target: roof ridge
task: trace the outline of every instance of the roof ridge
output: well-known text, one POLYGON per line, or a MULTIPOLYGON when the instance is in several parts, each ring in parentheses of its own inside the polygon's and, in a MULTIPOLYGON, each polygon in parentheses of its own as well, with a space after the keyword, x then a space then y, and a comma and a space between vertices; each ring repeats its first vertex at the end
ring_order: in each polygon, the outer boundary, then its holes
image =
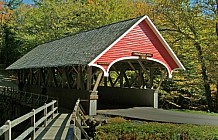
POLYGON ((101 28, 108 26, 112 26, 111 25, 120 23, 125 22, 136 19, 140 19, 145 16, 140 16, 138 17, 133 18, 129 19, 126 19, 121 21, 113 22, 112 23, 101 26, 98 27, 93 29, 87 30, 88 31, 89 31, 101 28))

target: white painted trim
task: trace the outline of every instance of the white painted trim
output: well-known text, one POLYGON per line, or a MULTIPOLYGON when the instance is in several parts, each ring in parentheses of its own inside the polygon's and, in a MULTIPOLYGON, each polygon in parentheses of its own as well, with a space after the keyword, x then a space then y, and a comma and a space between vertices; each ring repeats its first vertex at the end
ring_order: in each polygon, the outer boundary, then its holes
POLYGON ((155 61, 156 62, 162 64, 167 70, 169 79, 170 78, 172 78, 172 70, 171 73, 167 65, 161 61, 153 58, 147 58, 147 60, 155 61))
MULTIPOLYGON (((95 64, 91 65, 97 67, 103 70, 105 78, 106 77, 110 76, 109 75, 109 71, 112 66, 117 62, 124 60, 138 60, 139 58, 139 56, 131 56, 127 57, 124 57, 117 59, 110 63, 110 64, 107 69, 106 71, 102 66, 95 64)), ((153 58, 147 58, 147 60, 154 61, 163 65, 167 70, 169 78, 172 78, 172 74, 173 70, 171 71, 170 71, 167 65, 161 61, 153 58)))
POLYGON ((146 15, 144 16, 140 19, 131 27, 123 34, 115 41, 108 47, 100 54, 93 60, 87 65, 92 66, 93 66, 94 62, 97 60, 110 49, 117 43, 125 36, 134 28, 140 23, 147 18, 149 17, 146 15))
POLYGON ((181 69, 185 70, 185 68, 178 58, 175 54, 171 48, 162 36, 158 30, 152 22, 148 16, 145 20, 146 22, 153 31, 158 38, 167 50, 173 59, 176 63, 181 69))
POLYGON ((128 57, 123 57, 115 60, 111 63, 110 64, 107 69, 107 73, 109 73, 109 71, 112 65, 119 61, 125 60, 129 60, 133 59, 136 60, 134 59, 138 60, 139 58, 139 56, 130 56, 128 57))
POLYGON ((105 70, 101 65, 93 64, 91 66, 97 67, 101 69, 104 73, 104 76, 107 77, 109 76, 109 73, 105 71, 105 70))

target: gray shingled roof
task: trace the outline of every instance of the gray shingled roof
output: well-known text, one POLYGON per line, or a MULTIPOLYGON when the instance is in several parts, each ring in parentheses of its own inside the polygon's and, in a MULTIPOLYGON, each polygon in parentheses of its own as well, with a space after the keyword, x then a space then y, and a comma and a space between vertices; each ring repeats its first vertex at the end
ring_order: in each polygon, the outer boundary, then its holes
POLYGON ((75 35, 67 37, 50 42, 40 45, 35 48, 19 59, 6 69, 23 69, 31 68, 54 67, 59 67, 64 66, 75 65, 80 64, 85 65, 92 61, 96 57, 110 45, 118 38, 123 34, 138 21, 142 18, 141 17, 128 20, 115 23, 98 28, 88 31, 79 33, 75 35))

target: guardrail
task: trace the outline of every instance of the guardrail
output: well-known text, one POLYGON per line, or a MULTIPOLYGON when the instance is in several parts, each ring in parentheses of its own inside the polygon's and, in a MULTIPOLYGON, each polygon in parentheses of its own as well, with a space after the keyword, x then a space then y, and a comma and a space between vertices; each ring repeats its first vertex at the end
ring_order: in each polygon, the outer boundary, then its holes
POLYGON ((91 140, 93 139, 89 137, 87 133, 84 129, 85 128, 89 128, 89 127, 86 122, 87 119, 84 114, 85 111, 83 109, 80 103, 81 101, 82 100, 78 99, 74 107, 74 109, 72 115, 71 122, 70 120, 72 132, 71 138, 67 138, 70 139, 77 140, 81 140, 82 135, 83 133, 83 135, 86 139, 87 140, 91 140))
POLYGON ((44 128, 45 126, 46 128, 48 119, 53 119, 55 114, 55 110, 58 114, 58 104, 57 100, 54 100, 49 103, 42 106, 36 109, 34 109, 30 112, 12 121, 8 120, 1 128, 0 126, 0 136, 4 134, 5 140, 11 140, 12 138, 11 133, 12 135, 12 128, 16 126, 29 119, 30 119, 31 125, 31 126, 16 138, 14 139, 25 139, 30 133, 31 135, 31 140, 34 140, 35 138, 36 128, 43 124, 44 128), (36 121, 36 115, 41 112, 43 112, 43 117, 36 121))
POLYGON ((53 100, 57 100, 57 98, 54 98, 47 95, 37 94, 24 91, 20 91, 16 90, 15 89, 10 87, 6 87, 0 86, 0 95, 1 95, 5 97, 9 97, 16 100, 17 101, 22 103, 26 103, 24 104, 32 107, 38 107, 43 105, 44 104, 53 100))

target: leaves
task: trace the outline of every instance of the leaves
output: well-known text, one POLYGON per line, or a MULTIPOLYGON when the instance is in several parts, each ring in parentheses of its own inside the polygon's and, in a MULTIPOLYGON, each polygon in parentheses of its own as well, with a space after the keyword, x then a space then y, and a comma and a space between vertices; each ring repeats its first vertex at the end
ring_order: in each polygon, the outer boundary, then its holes
POLYGON ((10 22, 7 23, 7 28, 10 28, 10 34, 14 37, 11 37, 15 40, 10 42, 18 42, 11 45, 23 55, 38 45, 47 42, 83 31, 89 30, 101 26, 115 22, 144 15, 148 15, 151 19, 182 62, 187 70, 183 72, 179 71, 174 73, 172 84, 178 88, 175 89, 184 89, 193 93, 198 93, 202 94, 210 92, 210 90, 204 90, 206 84, 207 86, 211 82, 217 83, 218 78, 217 73, 217 66, 218 54, 217 47, 218 43, 217 38, 218 8, 218 4, 216 0, 192 1, 187 1, 181 0, 177 1, 161 0, 136 0, 132 1, 126 0, 74 0, 51 0, 47 1, 35 0, 35 5, 21 5, 12 11, 10 22))

